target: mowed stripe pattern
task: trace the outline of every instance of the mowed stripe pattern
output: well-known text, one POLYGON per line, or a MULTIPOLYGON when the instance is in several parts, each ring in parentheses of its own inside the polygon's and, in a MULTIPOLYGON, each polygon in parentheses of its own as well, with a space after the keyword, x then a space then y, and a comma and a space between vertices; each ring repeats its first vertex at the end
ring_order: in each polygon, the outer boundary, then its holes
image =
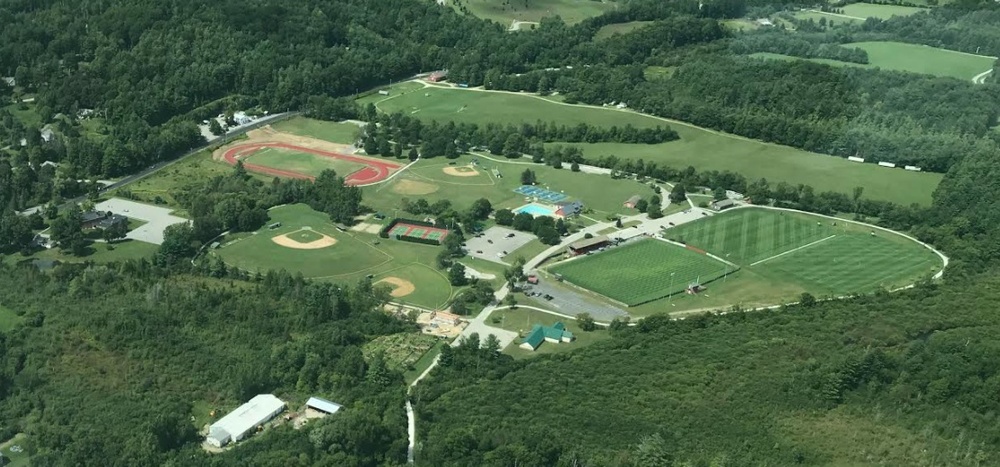
POLYGON ((637 305, 665 297, 671 294, 684 291, 689 283, 700 279, 704 283, 726 274, 727 265, 702 254, 658 240, 647 239, 621 246, 604 252, 573 260, 554 266, 550 271, 562 275, 566 281, 631 306, 637 305))
POLYGON ((911 281, 915 274, 923 272, 930 275, 940 267, 940 260, 927 250, 915 244, 911 246, 895 242, 882 236, 856 235, 837 235, 839 236, 796 252, 764 263, 768 270, 795 280, 811 289, 828 293, 868 292, 876 288, 899 286, 911 281))
POLYGON ((838 232, 830 223, 813 221, 791 214, 776 213, 758 209, 738 209, 700 221, 682 225, 668 230, 666 236, 671 238, 710 252, 737 264, 746 265, 825 238, 838 232))

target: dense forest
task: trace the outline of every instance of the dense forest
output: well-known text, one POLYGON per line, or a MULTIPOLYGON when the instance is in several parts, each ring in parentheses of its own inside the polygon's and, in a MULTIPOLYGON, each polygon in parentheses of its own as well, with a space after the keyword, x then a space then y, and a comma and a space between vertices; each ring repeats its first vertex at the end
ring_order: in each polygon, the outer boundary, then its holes
POLYGON ((2 306, 19 312, 23 324, 0 338, 0 439, 24 431, 33 441, 32 465, 186 465, 209 464, 197 445, 199 437, 192 422, 193 404, 207 404, 224 412, 257 393, 268 392, 300 402, 317 393, 347 405, 345 413, 298 431, 281 426, 235 453, 211 458, 211 465, 380 465, 405 459, 406 437, 402 377, 379 360, 366 362, 359 347, 374 337, 409 330, 409 325, 374 310, 389 297, 366 282, 347 287, 311 283, 284 273, 268 273, 243 282, 191 274, 178 275, 144 260, 102 266, 62 265, 51 274, 41 274, 33 267, 20 268, 0 267, 2 306))

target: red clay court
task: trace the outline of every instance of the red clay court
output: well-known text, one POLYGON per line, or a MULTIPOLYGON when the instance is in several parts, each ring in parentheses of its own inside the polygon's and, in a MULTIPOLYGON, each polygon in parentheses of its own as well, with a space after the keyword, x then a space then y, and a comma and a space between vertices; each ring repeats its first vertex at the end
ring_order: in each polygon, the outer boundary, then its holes
MULTIPOLYGON (((325 151, 298 146, 292 144, 273 142, 269 143, 251 143, 239 145, 226 150, 223 156, 224 160, 234 166, 238 160, 249 156, 263 148, 274 148, 290 150, 358 163, 365 165, 366 167, 350 174, 345 177, 345 184, 353 186, 368 185, 382 181, 389 177, 392 173, 401 168, 400 165, 367 158, 325 151)), ((249 163, 244 163, 244 167, 250 171, 281 177, 314 180, 313 176, 297 172, 249 163)))

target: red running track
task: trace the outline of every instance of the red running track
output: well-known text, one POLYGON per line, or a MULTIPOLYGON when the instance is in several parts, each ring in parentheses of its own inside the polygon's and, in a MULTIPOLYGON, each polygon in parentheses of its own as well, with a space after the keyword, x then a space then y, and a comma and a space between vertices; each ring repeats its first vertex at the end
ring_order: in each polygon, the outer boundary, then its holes
MULTIPOLYGON (((400 165, 371 159, 307 148, 285 143, 251 143, 236 146, 227 150, 223 155, 224 160, 232 165, 236 164, 237 160, 246 157, 263 148, 269 147, 285 149, 364 164, 366 167, 350 174, 345 177, 345 184, 353 186, 372 184, 386 179, 396 170, 400 169, 400 165)), ((311 180, 315 180, 314 176, 292 171, 248 163, 243 164, 247 170, 281 177, 311 180)))

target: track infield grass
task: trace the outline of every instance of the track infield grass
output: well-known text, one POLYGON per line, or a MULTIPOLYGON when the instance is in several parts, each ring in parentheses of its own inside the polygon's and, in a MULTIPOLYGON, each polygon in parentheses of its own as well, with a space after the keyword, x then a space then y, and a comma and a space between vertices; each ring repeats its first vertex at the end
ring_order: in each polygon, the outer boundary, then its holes
POLYGON ((316 177, 324 170, 334 170, 338 176, 345 177, 356 171, 363 169, 366 165, 356 162, 280 148, 272 147, 265 147, 244 158, 246 162, 267 167, 296 172, 316 177))
POLYGON ((411 294, 392 300, 429 308, 443 308, 455 292, 444 274, 432 268, 436 255, 441 251, 440 247, 380 238, 376 235, 354 232, 340 232, 331 224, 327 215, 313 210, 304 203, 271 208, 269 225, 279 221, 283 226, 273 230, 265 226, 253 234, 248 234, 213 251, 229 264, 251 272, 283 269, 310 278, 352 285, 372 275, 372 283, 386 277, 396 277, 414 283, 415 289, 411 294), (336 244, 322 249, 295 249, 278 245, 271 238, 284 234, 305 235, 307 231, 311 235, 324 234, 337 240, 336 244))
POLYGON ((870 291, 879 287, 890 288, 904 286, 934 274, 942 267, 941 261, 934 253, 915 242, 899 235, 879 230, 874 231, 861 225, 803 214, 750 208, 741 208, 667 230, 665 236, 729 259, 747 270, 765 277, 797 284, 813 294, 843 294, 870 291))
POLYGON ((653 239, 644 239, 629 244, 613 248, 605 252, 570 260, 553 266, 549 269, 551 273, 559 274, 568 282, 631 306, 653 301, 685 290, 690 283, 699 281, 703 283, 722 276, 731 269, 723 263, 707 256, 676 245, 653 239))
POLYGON ((740 173, 751 180, 765 178, 774 183, 782 181, 794 184, 804 183, 812 186, 818 191, 836 191, 849 194, 856 185, 864 187, 866 197, 908 205, 914 203, 930 205, 932 193, 942 178, 941 174, 886 169, 872 164, 857 164, 838 157, 812 153, 789 147, 766 143, 704 129, 681 122, 665 120, 633 112, 587 106, 561 104, 542 97, 525 94, 483 92, 437 87, 423 88, 419 83, 404 83, 393 87, 391 96, 368 96, 358 101, 363 104, 372 102, 383 112, 402 112, 424 120, 465 122, 483 125, 487 123, 512 124, 554 121, 559 124, 572 125, 583 123, 604 127, 631 125, 642 128, 670 125, 681 136, 679 141, 650 145, 613 143, 572 144, 581 148, 587 158, 614 155, 624 159, 638 159, 678 167, 693 166, 700 170, 728 170, 740 173))

